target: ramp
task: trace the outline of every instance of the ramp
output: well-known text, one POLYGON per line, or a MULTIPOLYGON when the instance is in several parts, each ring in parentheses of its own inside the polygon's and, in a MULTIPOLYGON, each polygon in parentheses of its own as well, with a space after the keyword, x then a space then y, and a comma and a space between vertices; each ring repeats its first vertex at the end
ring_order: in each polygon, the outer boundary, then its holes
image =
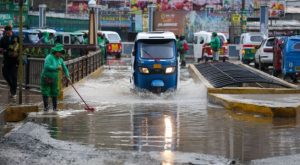
POLYGON ((213 87, 217 88, 228 87, 241 87, 245 85, 246 83, 250 88, 252 83, 253 86, 257 86, 266 88, 266 86, 270 86, 270 84, 276 86, 288 88, 292 88, 289 85, 270 76, 267 76, 259 72, 257 72, 249 68, 242 65, 235 64, 228 62, 217 62, 213 63, 206 63, 196 64, 195 66, 197 69, 213 87))

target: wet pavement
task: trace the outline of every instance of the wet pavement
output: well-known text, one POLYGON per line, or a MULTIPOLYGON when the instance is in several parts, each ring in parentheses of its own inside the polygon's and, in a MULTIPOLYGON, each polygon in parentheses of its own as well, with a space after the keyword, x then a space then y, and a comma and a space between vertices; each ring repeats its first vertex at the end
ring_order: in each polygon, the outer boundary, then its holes
POLYGON ((85 145, 91 145, 102 150, 118 150, 148 152, 155 151, 159 152, 166 151, 189 153, 197 153, 222 156, 228 159, 234 159, 246 163, 252 160, 274 156, 288 155, 295 154, 300 152, 300 144, 298 144, 300 136, 299 119, 278 119, 266 118, 256 115, 252 115, 230 112, 221 107, 207 103, 206 88, 201 84, 196 84, 189 75, 186 68, 181 71, 182 80, 180 89, 175 93, 171 93, 159 95, 148 93, 135 93, 130 90, 131 87, 129 79, 130 73, 130 67, 113 67, 106 69, 101 76, 89 79, 82 83, 75 85, 90 106, 97 108, 95 113, 88 113, 83 110, 84 106, 79 98, 72 89, 66 92, 66 96, 62 106, 66 110, 58 113, 58 116, 46 118, 37 115, 30 116, 29 120, 38 123, 46 123, 51 136, 56 139, 74 142, 85 145))
MULTIPOLYGON (((5 123, 3 117, 4 119, 4 110, 9 106, 19 105, 19 101, 18 92, 16 98, 11 98, 10 95, 9 88, 7 85, 1 84, 0 87, 0 130, 0 137, 1 137, 6 133, 10 131, 14 126, 14 124, 5 123)), ((42 100, 41 98, 41 94, 35 89, 32 89, 28 90, 23 90, 22 99, 22 104, 25 105, 40 105, 42 100)))
MULTIPOLYGON (((85 112, 83 103, 72 88, 66 89, 64 101, 59 104, 61 110, 56 114, 31 113, 24 125, 0 141, 0 161, 8 162, 15 153, 20 154, 11 164, 23 163, 24 164, 45 164, 49 162, 53 164, 229 164, 230 160, 237 160, 238 164, 250 164, 251 160, 280 156, 300 154, 300 135, 299 118, 267 118, 256 115, 244 114, 238 112, 234 113, 216 105, 209 104, 206 97, 207 92, 203 84, 198 84, 193 81, 186 68, 181 70, 181 87, 177 92, 158 95, 147 93, 136 93, 131 90, 130 78, 130 66, 108 66, 100 76, 93 77, 74 85, 89 105, 96 108, 95 113, 85 112)), ((267 161, 255 161, 254 164, 263 164, 267 161)), ((279 161, 275 159, 272 164, 279 161)))

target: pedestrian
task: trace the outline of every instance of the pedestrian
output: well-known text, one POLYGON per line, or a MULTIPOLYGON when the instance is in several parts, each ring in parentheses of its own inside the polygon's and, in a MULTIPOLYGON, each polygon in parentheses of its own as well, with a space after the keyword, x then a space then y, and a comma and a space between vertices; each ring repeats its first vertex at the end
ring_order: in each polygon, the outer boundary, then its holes
POLYGON ((185 57, 188 49, 188 45, 186 39, 185 41, 185 36, 183 35, 179 37, 178 45, 178 49, 180 57, 181 65, 183 67, 187 66, 186 65, 185 57))
POLYGON ((102 58, 102 64, 105 64, 106 62, 106 42, 105 35, 100 33, 98 35, 98 44, 101 50, 102 58))
POLYGON ((18 37, 14 36, 11 26, 6 26, 5 29, 5 35, 1 38, 0 43, 0 48, 2 48, 3 56, 4 56, 2 68, 2 73, 4 78, 7 82, 10 88, 10 97, 12 98, 16 98, 17 87, 17 83, 18 63, 18 52, 19 48, 18 37))
POLYGON ((45 59, 43 70, 41 76, 41 90, 43 98, 44 107, 44 111, 48 111, 49 109, 48 98, 51 97, 53 106, 53 111, 57 111, 57 97, 59 93, 58 84, 59 71, 63 71, 65 74, 68 80, 70 81, 69 71, 68 70, 62 58, 61 57, 65 52, 63 45, 58 43, 53 47, 52 47, 50 52, 45 59))
POLYGON ((210 46, 212 50, 213 57, 213 61, 219 61, 219 57, 218 52, 221 47, 220 44, 221 46, 220 38, 218 37, 216 32, 213 32, 212 35, 211 39, 210 46))

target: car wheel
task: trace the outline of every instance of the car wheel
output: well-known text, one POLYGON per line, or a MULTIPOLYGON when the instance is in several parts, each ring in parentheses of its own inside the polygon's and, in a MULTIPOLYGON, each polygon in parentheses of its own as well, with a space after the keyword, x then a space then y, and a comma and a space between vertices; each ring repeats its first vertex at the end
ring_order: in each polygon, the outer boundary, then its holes
POLYGON ((258 69, 259 68, 259 64, 255 62, 255 68, 258 69))

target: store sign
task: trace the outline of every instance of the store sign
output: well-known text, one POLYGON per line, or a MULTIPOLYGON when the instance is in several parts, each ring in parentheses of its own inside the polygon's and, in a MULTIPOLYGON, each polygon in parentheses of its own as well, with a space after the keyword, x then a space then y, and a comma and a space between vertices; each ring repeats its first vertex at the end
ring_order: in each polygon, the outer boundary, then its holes
POLYGON ((130 19, 129 15, 102 15, 100 19, 101 19, 100 23, 101 27, 130 27, 131 25, 130 19))
POLYGON ((4 26, 8 25, 8 24, 13 22, 14 19, 12 14, 0 14, 0 26, 4 26))

